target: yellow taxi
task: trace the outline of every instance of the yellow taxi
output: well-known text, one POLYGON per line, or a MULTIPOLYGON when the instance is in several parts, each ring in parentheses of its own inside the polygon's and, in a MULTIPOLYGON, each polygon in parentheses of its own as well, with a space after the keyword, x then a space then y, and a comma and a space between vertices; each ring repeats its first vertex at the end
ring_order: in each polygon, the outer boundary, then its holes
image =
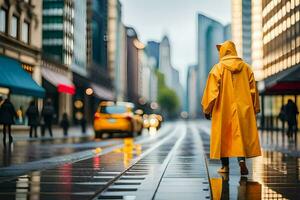
POLYGON ((101 102, 94 116, 94 122, 93 124, 95 132, 95 138, 102 138, 103 133, 122 133, 127 134, 132 137, 136 134, 135 133, 141 134, 143 126, 142 125, 142 121, 140 121, 140 117, 134 113, 134 104, 127 102, 101 102))

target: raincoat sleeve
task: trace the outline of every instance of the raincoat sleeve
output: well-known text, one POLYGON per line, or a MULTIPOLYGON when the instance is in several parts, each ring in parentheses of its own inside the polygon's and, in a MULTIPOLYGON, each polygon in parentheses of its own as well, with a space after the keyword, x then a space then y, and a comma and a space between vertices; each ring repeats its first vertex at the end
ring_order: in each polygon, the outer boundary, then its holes
POLYGON ((217 70, 216 67, 214 67, 209 74, 206 84, 206 89, 205 87, 204 93, 202 99, 202 103, 203 112, 206 114, 211 114, 216 100, 219 94, 220 78, 220 74, 217 70))
POLYGON ((259 113, 260 111, 260 107, 259 96, 257 88, 256 83, 253 72, 251 71, 250 70, 250 75, 249 82, 250 90, 253 104, 255 113, 259 113))

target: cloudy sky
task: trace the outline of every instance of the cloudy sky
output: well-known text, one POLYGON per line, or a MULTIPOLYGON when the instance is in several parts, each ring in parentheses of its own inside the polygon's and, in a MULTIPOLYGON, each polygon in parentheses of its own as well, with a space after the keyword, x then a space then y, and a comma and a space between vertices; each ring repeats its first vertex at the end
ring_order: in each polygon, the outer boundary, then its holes
POLYGON ((168 34, 172 48, 172 65, 181 72, 181 81, 184 82, 186 69, 188 65, 196 63, 196 40, 197 42, 196 33, 197 23, 196 19, 197 13, 202 13, 219 21, 224 24, 230 23, 231 19, 231 11, 230 0, 120 0, 122 4, 122 8, 123 22, 127 25, 134 27, 138 33, 141 40, 145 43, 149 40, 153 40, 160 41, 164 34, 168 34))

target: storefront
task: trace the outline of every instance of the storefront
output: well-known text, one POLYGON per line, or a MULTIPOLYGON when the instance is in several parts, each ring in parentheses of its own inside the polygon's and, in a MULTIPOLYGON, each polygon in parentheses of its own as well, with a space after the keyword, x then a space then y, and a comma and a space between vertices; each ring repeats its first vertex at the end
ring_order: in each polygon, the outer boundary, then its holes
POLYGON ((30 73, 26 71, 20 62, 14 59, 4 56, 0 56, 0 94, 4 99, 9 95, 12 102, 18 112, 20 116, 18 120, 17 119, 17 124, 25 124, 24 113, 28 106, 30 101, 37 98, 42 98, 45 96, 45 92, 44 88, 40 87, 33 79, 30 73))
POLYGON ((42 67, 41 71, 42 77, 42 84, 46 91, 46 98, 51 99, 53 104, 56 111, 55 122, 57 123, 60 119, 63 114, 67 112, 68 116, 72 116, 72 97, 75 93, 75 87, 72 81, 72 75, 66 66, 54 62, 43 60, 42 63, 42 67))
POLYGON ((84 117, 87 121, 87 122, 91 123, 93 119, 94 114, 100 102, 100 101, 107 100, 114 100, 114 96, 112 91, 96 83, 93 83, 91 80, 76 73, 73 73, 73 80, 76 87, 76 92, 74 96, 73 97, 73 119, 75 123, 75 124, 79 124, 81 119, 84 117))
MULTIPOLYGON (((284 124, 280 121, 278 117, 281 109, 284 104, 285 106, 290 98, 295 103, 300 111, 300 65, 293 67, 283 71, 264 80, 263 85, 263 90, 260 91, 261 99, 261 106, 262 110, 260 118, 260 124, 261 128, 269 130, 282 130, 284 124)), ((298 115, 298 127, 300 127, 300 118, 298 115)))

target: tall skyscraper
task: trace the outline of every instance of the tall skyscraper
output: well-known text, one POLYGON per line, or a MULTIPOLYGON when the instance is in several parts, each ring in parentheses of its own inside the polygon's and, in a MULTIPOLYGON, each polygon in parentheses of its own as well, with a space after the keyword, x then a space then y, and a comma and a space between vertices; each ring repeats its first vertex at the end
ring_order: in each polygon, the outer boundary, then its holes
POLYGON ((92 18, 90 22, 90 23, 92 30, 92 35, 91 46, 92 48, 91 65, 100 68, 105 71, 106 70, 108 70, 107 53, 107 49, 108 17, 108 0, 93 0, 92 3, 91 8, 92 18))
MULTIPOLYGON (((289 99, 293 100, 297 105, 299 109, 300 105, 300 22, 300 0, 284 0, 278 1, 264 0, 262 1, 256 1, 252 4, 253 6, 252 18, 256 28, 252 32, 252 36, 256 38, 253 42, 253 52, 256 51, 254 73, 255 71, 259 81, 258 85, 261 96, 262 113, 260 126, 263 128, 269 127, 272 122, 274 126, 278 125, 281 129, 282 123, 274 123, 274 116, 277 116, 280 111, 282 106, 286 104, 289 99), (259 38, 262 42, 258 42, 259 38)), ((298 127, 300 124, 300 119, 298 116, 298 127)))
POLYGON ((255 78, 257 81, 261 81, 264 77, 263 72, 263 37, 262 24, 263 20, 262 13, 262 0, 254 0, 256 1, 252 1, 252 11, 251 15, 252 23, 252 48, 251 46, 252 52, 252 69, 254 73, 255 78))
POLYGON ((87 36, 87 5, 86 1, 78 0, 74 0, 74 49, 72 63, 72 70, 82 75, 86 75, 87 73, 86 69, 87 53, 86 55, 87 48, 86 44, 87 36))
POLYGON ((188 67, 187 80, 187 100, 186 98, 187 106, 187 111, 189 115, 189 118, 195 118, 197 115, 197 104, 199 104, 199 102, 197 102, 197 93, 200 91, 197 91, 197 77, 198 73, 197 72, 198 66, 196 65, 192 65, 188 67))
MULTIPOLYGON (((55 1, 51 0, 43 0, 43 24, 42 31, 43 29, 42 39, 43 55, 41 72, 43 77, 42 82, 43 86, 46 90, 46 97, 52 99, 57 115, 56 121, 58 122, 63 113, 67 112, 70 117, 73 111, 72 100, 76 90, 72 79, 71 65, 73 61, 74 55, 74 0, 59 0, 55 1)), ((86 60, 83 59, 83 65, 86 60)), ((77 57, 80 53, 78 51, 77 57)))
POLYGON ((149 57, 154 59, 154 63, 153 63, 157 69, 159 67, 159 63, 160 51, 159 52, 160 47, 160 43, 155 41, 148 41, 147 44, 146 48, 146 52, 148 56, 149 57))
POLYGON ((172 86, 172 73, 171 54, 171 50, 169 38, 166 36, 165 35, 160 43, 159 55, 159 71, 164 74, 165 82, 167 86, 171 88, 172 86))
POLYGON ((232 0, 232 39, 236 46, 238 54, 238 56, 242 57, 246 62, 250 64, 252 63, 251 59, 252 57, 251 52, 252 54, 251 48, 252 38, 251 40, 252 20, 251 16, 252 6, 252 0, 232 0))
POLYGON ((135 102, 133 103, 138 103, 139 99, 139 93, 141 85, 140 79, 139 62, 139 52, 138 37, 136 32, 133 28, 129 27, 126 28, 127 40, 127 72, 128 76, 127 83, 127 95, 128 101, 135 102))
MULTIPOLYGON (((216 48, 216 44, 222 43, 224 40, 224 27, 221 23, 202 14, 198 14, 198 31, 197 52, 198 68, 197 73, 198 71, 197 78, 197 96, 196 101, 201 102, 202 96, 207 78, 210 70, 214 64, 218 63, 219 59, 218 52, 216 48)), ((200 102, 198 107, 197 105, 197 115, 202 117, 202 112, 200 102)))
POLYGON ((59 0, 55 1, 49 0, 43 0, 43 52, 49 57, 61 63, 69 66, 71 65, 74 51, 74 4, 73 0, 59 0))
POLYGON ((122 6, 119 0, 108 0, 108 31, 107 35, 108 55, 108 64, 109 74, 114 84, 115 93, 118 100, 124 100, 125 96, 124 95, 124 90, 120 87, 125 83, 121 81, 125 78, 121 76, 127 75, 121 72, 125 69, 124 55, 122 56, 124 50, 126 50, 122 47, 124 44, 124 39, 126 38, 123 34, 124 30, 124 26, 122 22, 122 14, 121 10, 122 6))
POLYGON ((232 40, 232 35, 231 28, 232 30, 231 24, 227 24, 224 28, 224 40, 232 40))
POLYGON ((164 36, 159 46, 159 70, 164 76, 166 86, 175 91, 181 103, 182 101, 183 92, 183 89, 180 83, 179 72, 172 66, 171 49, 171 45, 168 36, 164 36))

